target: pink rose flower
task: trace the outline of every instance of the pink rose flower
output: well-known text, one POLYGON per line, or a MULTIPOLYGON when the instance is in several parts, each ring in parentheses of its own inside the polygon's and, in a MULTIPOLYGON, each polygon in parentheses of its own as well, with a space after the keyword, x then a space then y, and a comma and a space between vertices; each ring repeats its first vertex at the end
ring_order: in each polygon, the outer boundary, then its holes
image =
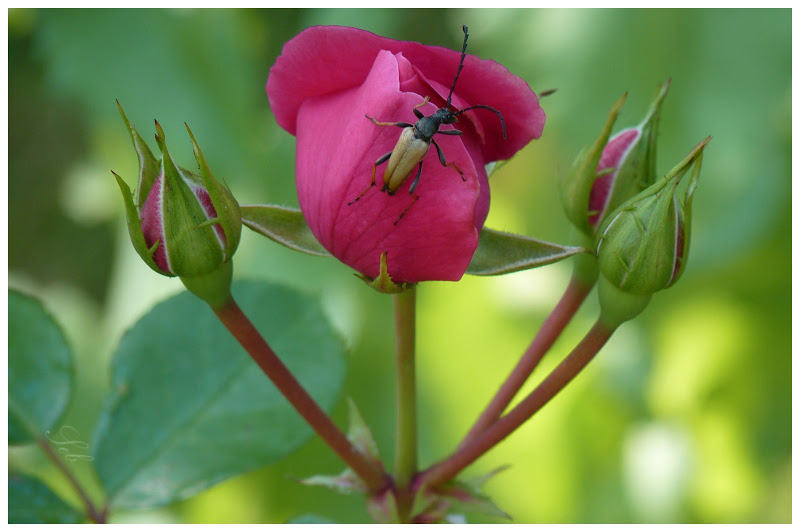
POLYGON ((504 141, 500 121, 495 113, 482 109, 465 112, 454 126, 442 126, 441 130, 456 128, 463 131, 463 136, 436 135, 447 162, 454 162, 464 174, 464 181, 452 166, 442 167, 433 146, 424 158, 421 178, 415 193, 420 197, 398 222, 398 218, 413 200, 407 191, 417 172, 416 166, 394 196, 381 192, 385 163, 376 169, 377 185, 355 203, 347 205, 369 185, 375 160, 394 148, 402 130, 397 127, 380 127, 365 118, 365 113, 384 122, 417 122, 412 109, 429 96, 431 102, 419 108, 427 117, 444 106, 459 63, 460 52, 411 42, 396 41, 354 28, 318 26, 303 31, 285 45, 267 80, 267 93, 278 124, 297 138, 296 177, 299 204, 313 234, 332 255, 366 276, 378 277, 381 253, 387 252, 389 276, 396 282, 461 279, 478 245, 478 234, 488 214, 490 198, 485 163, 509 158, 534 138, 540 138, 546 117, 529 85, 496 62, 467 55, 453 95, 451 108, 460 109, 475 105, 487 105, 503 113, 508 135, 504 141))

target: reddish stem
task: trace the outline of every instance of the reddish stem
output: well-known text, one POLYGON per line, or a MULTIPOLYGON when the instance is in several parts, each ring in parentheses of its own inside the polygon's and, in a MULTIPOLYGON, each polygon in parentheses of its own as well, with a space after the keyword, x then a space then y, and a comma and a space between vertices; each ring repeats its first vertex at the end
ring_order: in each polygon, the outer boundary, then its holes
POLYGON ((296 379, 266 342, 232 297, 228 302, 217 308, 212 308, 220 320, 245 349, 277 388, 299 413, 338 456, 364 481, 371 492, 378 492, 389 484, 389 480, 382 470, 358 451, 296 379))
POLYGON ((448 458, 425 471, 418 477, 417 486, 435 487, 453 478, 465 468, 515 430, 536 413, 571 381, 593 358, 611 336, 614 329, 598 321, 571 353, 550 373, 546 379, 517 406, 483 432, 479 434, 448 458))
POLYGON ((36 441, 49 458, 66 478, 85 506, 87 515, 95 523, 102 524, 106 522, 107 513, 107 509, 99 510, 95 507, 87 493, 53 447, 46 438, 41 438, 36 441))
POLYGON ((577 311, 593 287, 572 277, 562 297, 532 341, 524 354, 494 397, 462 441, 458 448, 463 448, 466 444, 487 428, 497 421, 527 380, 547 352, 551 347, 577 311))

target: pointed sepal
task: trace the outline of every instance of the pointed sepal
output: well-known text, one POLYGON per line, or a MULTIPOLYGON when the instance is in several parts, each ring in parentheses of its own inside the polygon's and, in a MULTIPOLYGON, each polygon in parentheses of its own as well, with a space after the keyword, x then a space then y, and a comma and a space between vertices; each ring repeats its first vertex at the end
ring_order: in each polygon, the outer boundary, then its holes
POLYGON ((202 179, 218 219, 218 223, 222 228, 226 237, 225 260, 233 256, 240 242, 242 226, 242 215, 240 207, 229 188, 218 181, 214 176, 189 126, 185 124, 190 137, 195 158, 199 167, 202 179))
POLYGON ((384 294, 394 294, 403 292, 413 287, 414 283, 395 283, 388 274, 388 265, 387 252, 382 252, 380 259, 380 265, 379 276, 374 279, 361 274, 354 274, 359 278, 363 280, 367 285, 384 294))
POLYGON ((640 184, 640 189, 642 190, 654 183, 657 177, 656 169, 657 155, 657 146, 658 128, 660 124, 662 106, 671 84, 671 77, 658 87, 655 97, 651 105, 645 118, 640 126, 647 147, 645 158, 646 164, 643 168, 641 173, 642 177, 640 184))
POLYGON ((613 104, 601 133, 593 143, 583 148, 576 159, 569 174, 560 183, 561 200, 568 219, 579 229, 587 235, 593 234, 593 229, 590 224, 588 208, 592 187, 597 176, 597 168, 604 149, 608 142, 613 127, 627 96, 626 92, 613 104))
POLYGON ((693 197, 697 187, 702 166, 703 155, 702 151, 698 156, 693 166, 692 171, 683 201, 679 202, 677 206, 678 210, 678 230, 676 246, 676 260, 674 270, 668 286, 670 286, 678 280, 684 271, 688 258, 691 236, 691 225, 692 205, 693 197))
POLYGON ((112 171, 122 194, 125 207, 128 231, 135 250, 146 264, 157 273, 168 276, 173 276, 173 274, 158 267, 153 258, 156 249, 161 242, 156 241, 149 249, 146 243, 144 234, 142 230, 142 221, 134 201, 133 195, 129 186, 119 175, 112 171))
POLYGON ((148 195, 160 172, 160 163, 154 156, 148 145, 139 134, 127 117, 119 101, 120 100, 116 100, 119 112, 131 137, 132 142, 138 158, 139 166, 139 171, 138 182, 135 195, 135 203, 138 209, 141 210, 148 195))

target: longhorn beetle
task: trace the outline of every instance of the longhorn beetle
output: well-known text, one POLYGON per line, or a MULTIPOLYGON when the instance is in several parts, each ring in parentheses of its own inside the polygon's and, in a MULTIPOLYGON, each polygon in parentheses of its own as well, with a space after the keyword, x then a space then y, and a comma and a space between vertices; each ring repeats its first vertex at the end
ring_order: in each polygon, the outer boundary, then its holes
POLYGON ((461 110, 450 111, 453 92, 465 59, 468 36, 468 28, 465 24, 462 28, 464 37, 459 65, 444 108, 439 108, 430 116, 426 117, 419 109, 428 103, 430 97, 426 96, 421 103, 412 109, 418 120, 414 125, 404 122, 381 122, 368 115, 364 116, 379 126, 395 126, 404 128, 394 149, 377 159, 373 166, 370 185, 357 197, 347 204, 351 205, 363 197, 375 184, 375 174, 377 166, 389 160, 384 175, 384 184, 381 190, 392 196, 406 180, 415 166, 419 164, 419 169, 409 189, 412 201, 394 222, 395 226, 419 197, 414 192, 420 180, 424 158, 433 142, 443 167, 451 166, 460 174, 462 181, 466 181, 462 172, 454 162, 447 163, 440 145, 433 139, 434 134, 453 135, 462 135, 462 131, 456 129, 440 131, 440 125, 458 122, 458 116, 467 111, 480 108, 489 110, 497 114, 500 120, 504 140, 506 136, 506 128, 504 119, 500 111, 485 105, 474 105, 461 110))

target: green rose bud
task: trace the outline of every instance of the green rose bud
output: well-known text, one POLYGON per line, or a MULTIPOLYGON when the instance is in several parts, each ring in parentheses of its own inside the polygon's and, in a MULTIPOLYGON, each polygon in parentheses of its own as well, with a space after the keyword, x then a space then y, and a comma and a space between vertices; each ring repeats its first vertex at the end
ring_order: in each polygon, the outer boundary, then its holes
POLYGON ((601 272, 612 285, 627 293, 647 295, 671 286, 680 276, 684 269, 688 252, 691 221, 691 204, 700 174, 703 150, 712 137, 708 137, 695 147, 689 155, 669 172, 664 178, 625 202, 609 215, 599 229, 596 239, 596 249, 601 272), (677 191, 680 181, 693 165, 693 172, 682 200, 677 191))
POLYGON ((162 275, 179 276, 189 289, 205 300, 223 302, 229 294, 230 280, 232 270, 230 261, 239 243, 242 223, 239 206, 229 189, 215 179, 191 131, 187 125, 200 175, 175 165, 167 149, 163 130, 156 120, 156 141, 163 157, 157 160, 141 137, 128 120, 120 105, 119 110, 128 129, 139 159, 139 178, 135 199, 127 184, 115 173, 125 203, 130 237, 137 252, 151 268, 162 275))

